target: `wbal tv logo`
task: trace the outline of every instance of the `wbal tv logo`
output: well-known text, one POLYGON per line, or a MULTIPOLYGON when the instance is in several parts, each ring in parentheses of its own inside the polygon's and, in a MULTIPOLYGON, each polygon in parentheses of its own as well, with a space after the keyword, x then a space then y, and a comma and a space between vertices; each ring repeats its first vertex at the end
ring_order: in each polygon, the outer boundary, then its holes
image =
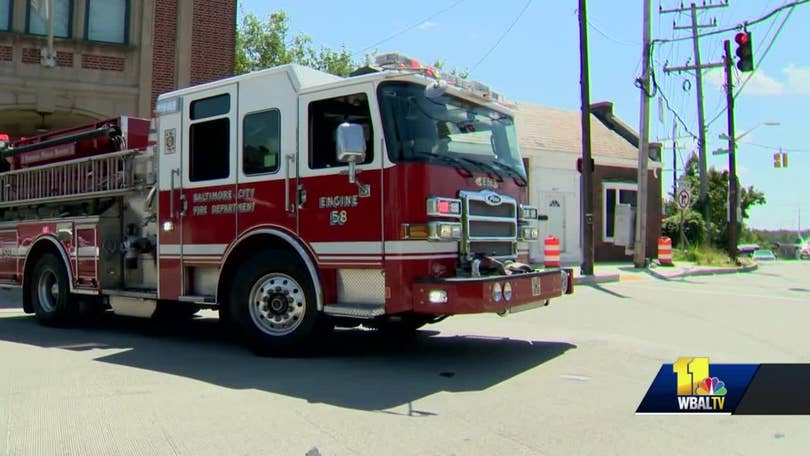
POLYGON ((678 408, 682 411, 697 411, 708 410, 722 412, 724 408, 727 391, 724 382, 716 377, 711 377, 709 373, 709 358, 687 358, 683 357, 673 364, 673 371, 677 376, 677 396, 678 408))

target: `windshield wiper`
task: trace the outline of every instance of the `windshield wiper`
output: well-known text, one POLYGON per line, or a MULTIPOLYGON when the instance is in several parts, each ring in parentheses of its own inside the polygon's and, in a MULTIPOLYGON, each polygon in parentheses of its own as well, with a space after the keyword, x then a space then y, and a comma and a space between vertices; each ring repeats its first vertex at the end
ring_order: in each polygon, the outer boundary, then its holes
POLYGON ((524 187, 528 185, 527 179, 518 172, 513 168, 496 161, 489 163, 494 167, 496 166, 505 171, 514 179, 519 186, 524 187))
POLYGON ((493 174, 498 182, 503 182, 503 177, 498 171, 495 167, 490 164, 483 162, 474 160, 464 157, 460 157, 460 159, 475 165, 486 172, 489 176, 490 173, 493 174))
POLYGON ((421 151, 414 151, 413 154, 415 156, 426 156, 431 157, 452 165, 457 169, 464 171, 467 174, 463 177, 472 177, 475 175, 471 170, 464 166, 462 161, 458 158, 450 156, 438 154, 433 152, 421 151))

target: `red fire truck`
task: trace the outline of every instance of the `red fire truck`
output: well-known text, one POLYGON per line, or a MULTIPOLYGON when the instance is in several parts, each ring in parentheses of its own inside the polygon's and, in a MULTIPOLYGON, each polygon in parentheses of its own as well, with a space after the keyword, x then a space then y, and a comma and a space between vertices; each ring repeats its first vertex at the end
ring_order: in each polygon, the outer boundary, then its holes
POLYGON ((450 315, 486 312, 504 314, 548 304, 550 299, 572 292, 572 271, 563 269, 536 270, 528 266, 528 243, 537 239, 537 209, 527 205, 527 177, 518 146, 513 115, 498 94, 482 84, 450 77, 399 54, 383 54, 347 79, 291 64, 160 95, 156 105, 156 120, 121 117, 9 143, 2 152, 5 168, 0 176, 0 285, 22 288, 25 311, 50 324, 74 321, 89 310, 111 308, 116 314, 143 317, 165 314, 190 316, 202 308, 218 309, 220 318, 239 330, 252 347, 260 351, 291 352, 310 346, 330 326, 363 326, 407 332, 450 315))

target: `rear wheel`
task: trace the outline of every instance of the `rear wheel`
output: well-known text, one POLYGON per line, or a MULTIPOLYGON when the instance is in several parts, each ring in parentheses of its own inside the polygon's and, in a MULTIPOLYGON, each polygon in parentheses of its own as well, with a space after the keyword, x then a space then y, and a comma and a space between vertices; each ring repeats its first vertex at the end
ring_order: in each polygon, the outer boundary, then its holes
POLYGON ((260 354, 293 355, 309 353, 318 343, 328 327, 327 321, 317 309, 316 296, 312 279, 299 259, 284 251, 264 251, 246 261, 237 270, 229 295, 228 310, 241 335, 254 351, 260 354))
POLYGON ((62 324, 72 320, 76 314, 71 298, 68 275, 63 262, 53 254, 45 253, 37 262, 31 276, 30 297, 37 318, 41 323, 51 325, 62 324))

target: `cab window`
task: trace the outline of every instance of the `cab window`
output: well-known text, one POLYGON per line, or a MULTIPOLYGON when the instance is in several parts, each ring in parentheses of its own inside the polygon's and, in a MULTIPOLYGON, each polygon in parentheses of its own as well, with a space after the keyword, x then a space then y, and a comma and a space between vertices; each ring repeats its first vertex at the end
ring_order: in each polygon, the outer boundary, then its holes
POLYGON ((190 106, 190 119, 192 123, 189 127, 189 179, 193 182, 213 180, 227 178, 230 174, 230 119, 226 116, 230 111, 231 104, 230 95, 225 94, 193 101, 190 106))
POLYGON ((367 95, 362 93, 310 102, 308 111, 309 123, 309 164, 311 169, 320 169, 347 165, 336 160, 336 129, 344 121, 363 126, 366 142, 366 160, 362 163, 370 163, 374 159, 373 148, 373 134, 370 110, 367 95))
POLYGON ((243 152, 242 167, 245 175, 252 175, 273 173, 279 170, 280 142, 280 113, 277 109, 245 115, 243 123, 243 152))

